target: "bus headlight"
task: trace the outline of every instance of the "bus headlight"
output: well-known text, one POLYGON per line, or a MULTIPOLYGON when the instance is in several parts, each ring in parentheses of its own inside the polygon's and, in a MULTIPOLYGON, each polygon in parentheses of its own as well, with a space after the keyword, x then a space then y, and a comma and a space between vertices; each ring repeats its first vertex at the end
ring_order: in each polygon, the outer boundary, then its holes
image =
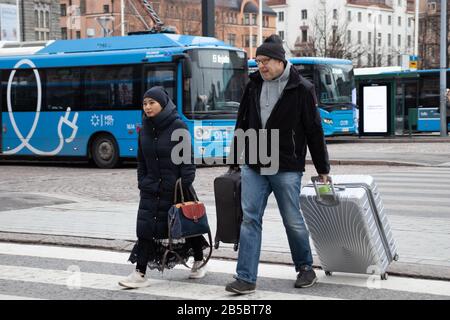
POLYGON ((333 125, 333 120, 332 119, 324 118, 323 121, 324 123, 329 125, 333 125))
POLYGON ((209 129, 202 127, 197 127, 194 129, 194 133, 195 139, 200 140, 207 140, 211 138, 211 133, 210 129, 209 129))

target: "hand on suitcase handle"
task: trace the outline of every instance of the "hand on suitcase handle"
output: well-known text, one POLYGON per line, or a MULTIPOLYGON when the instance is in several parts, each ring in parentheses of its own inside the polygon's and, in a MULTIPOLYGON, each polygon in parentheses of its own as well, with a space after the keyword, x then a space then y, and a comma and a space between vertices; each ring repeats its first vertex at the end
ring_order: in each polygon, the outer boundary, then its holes
POLYGON ((316 199, 317 202, 323 205, 339 205, 339 199, 336 192, 331 176, 326 176, 328 184, 322 181, 322 177, 318 176, 311 176, 311 180, 313 183, 316 193, 317 198, 316 199), (322 187, 319 187, 318 184, 322 185, 322 187))

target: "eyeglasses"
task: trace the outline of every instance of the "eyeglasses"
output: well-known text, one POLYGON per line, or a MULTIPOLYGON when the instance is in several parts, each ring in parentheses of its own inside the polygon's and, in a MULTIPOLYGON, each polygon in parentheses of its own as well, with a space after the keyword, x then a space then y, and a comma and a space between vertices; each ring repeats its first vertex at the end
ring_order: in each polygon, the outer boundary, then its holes
POLYGON ((271 58, 268 58, 264 59, 255 59, 255 61, 258 66, 262 64, 263 65, 267 65, 270 60, 272 60, 271 58))

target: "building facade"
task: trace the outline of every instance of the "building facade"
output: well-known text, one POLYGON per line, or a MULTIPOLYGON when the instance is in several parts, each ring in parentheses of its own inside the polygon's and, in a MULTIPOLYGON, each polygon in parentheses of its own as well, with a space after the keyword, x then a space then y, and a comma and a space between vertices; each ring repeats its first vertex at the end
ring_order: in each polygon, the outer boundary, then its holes
MULTIPOLYGON (((77 0, 60 0, 60 8, 61 16, 60 25, 62 38, 67 39, 108 36, 118 36, 122 34, 121 8, 121 0, 99 0, 95 1, 77 0)), ((257 46, 258 24, 258 0, 216 0, 215 33, 216 37, 234 46, 242 48, 247 51, 249 57, 253 57, 257 46)), ((202 35, 202 21, 201 0, 157 0, 149 1, 161 20, 168 26, 174 27, 175 31, 180 34, 202 35)), ((125 0, 124 20, 123 25, 125 33, 150 30, 155 24, 143 1, 137 0, 125 0)), ((270 7, 263 5, 263 34, 264 38, 276 32, 276 14, 270 7)))
MULTIPOLYGON (((422 69, 435 69, 440 68, 440 24, 441 4, 441 0, 422 0, 420 9, 419 30, 420 30, 419 37, 419 64, 422 69)), ((447 7, 447 67, 450 67, 450 31, 448 26, 450 22, 450 0, 447 0, 447 7)))
POLYGON ((59 24, 59 0, 0 0, 0 25, 2 30, 1 37, 1 41, 31 41, 52 40, 59 39, 61 34, 59 24))
POLYGON ((415 34, 414 13, 414 0, 307 0, 303 1, 287 0, 272 0, 268 3, 277 13, 277 32, 285 38, 286 46, 294 56, 323 56, 352 59, 355 66, 362 67, 389 66, 401 65, 403 57, 414 53, 414 38, 415 34))

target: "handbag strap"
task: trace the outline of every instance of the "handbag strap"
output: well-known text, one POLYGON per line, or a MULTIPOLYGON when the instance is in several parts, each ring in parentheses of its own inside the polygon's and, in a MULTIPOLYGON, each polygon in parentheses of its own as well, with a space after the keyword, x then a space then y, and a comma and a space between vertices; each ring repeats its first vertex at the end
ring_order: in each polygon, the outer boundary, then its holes
MULTIPOLYGON (((174 199, 173 203, 175 204, 177 203, 178 195, 178 191, 180 192, 181 196, 181 202, 183 203, 185 202, 183 189, 182 184, 182 178, 179 178, 176 180, 174 194, 174 199)), ((193 187, 192 185, 191 185, 188 190, 192 195, 194 199, 195 202, 199 202, 199 200, 194 188, 193 187)))

